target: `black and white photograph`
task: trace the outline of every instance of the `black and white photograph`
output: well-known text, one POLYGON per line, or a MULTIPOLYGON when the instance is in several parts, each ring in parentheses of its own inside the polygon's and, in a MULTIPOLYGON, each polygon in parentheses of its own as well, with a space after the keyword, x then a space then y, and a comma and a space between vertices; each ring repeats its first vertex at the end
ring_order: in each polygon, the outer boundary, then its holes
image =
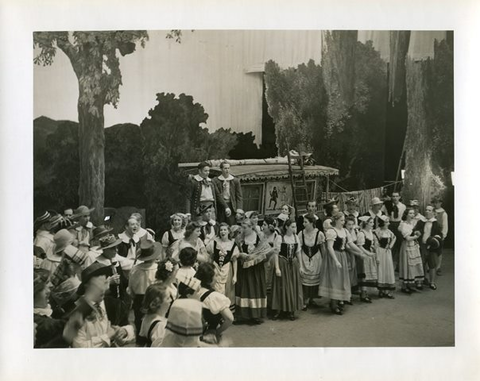
MULTIPOLYGON (((455 14, 456 23, 439 22, 419 28, 406 22, 382 23, 382 28, 356 23, 298 23, 294 29, 287 22, 264 25, 169 22, 120 22, 96 19, 96 27, 76 22, 34 23, 22 39, 29 54, 22 54, 22 65, 31 71, 25 78, 29 109, 17 131, 15 157, 26 155, 17 171, 8 165, 13 184, 23 181, 14 198, 9 186, 7 216, 21 203, 22 212, 5 231, 17 230, 8 240, 22 262, 12 269, 23 290, 14 301, 22 309, 21 328, 29 358, 48 359, 54 352, 69 359, 99 357, 95 360, 143 356, 142 365, 159 353, 162 359, 155 367, 174 361, 175 373, 156 371, 157 378, 180 374, 183 365, 188 366, 187 354, 200 360, 205 353, 218 354, 224 370, 234 371, 238 356, 260 356, 249 371, 264 375, 279 351, 310 369, 322 354, 336 357, 337 379, 351 378, 360 362, 346 357, 354 351, 378 371, 373 380, 388 371, 388 364, 410 356, 408 369, 395 364, 395 380, 419 374, 423 357, 431 370, 433 353, 454 353, 468 341, 477 342, 480 333, 458 322, 478 316, 478 294, 475 290, 474 244, 475 232, 474 203, 463 200, 465 181, 475 175, 474 161, 463 167, 465 150, 457 136, 467 122, 458 100, 466 78, 457 74, 465 61, 465 30, 457 28, 459 14, 455 14)), ((464 366, 462 379, 475 379, 480 368, 464 366)), ((154 377, 146 368, 135 374, 132 363, 126 374, 154 377)), ((5 156, 14 149, 2 138, 5 156)), ((328 357, 321 357, 322 367, 328 367, 328 357)), ((4 312, 7 321, 16 317, 4 312)))

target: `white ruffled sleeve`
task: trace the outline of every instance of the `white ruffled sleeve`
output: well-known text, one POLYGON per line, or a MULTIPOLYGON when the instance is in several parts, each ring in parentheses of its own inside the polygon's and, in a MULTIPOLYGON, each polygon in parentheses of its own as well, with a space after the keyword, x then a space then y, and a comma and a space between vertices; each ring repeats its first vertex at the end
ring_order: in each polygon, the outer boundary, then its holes
POLYGON ((327 230, 325 235, 326 239, 326 241, 334 241, 336 239, 337 235, 334 229, 332 228, 327 230))
POLYGON ((224 310, 225 308, 229 308, 230 304, 231 303, 229 298, 224 295, 220 293, 215 291, 210 294, 203 302, 206 308, 210 310, 212 314, 216 315, 217 314, 224 310))

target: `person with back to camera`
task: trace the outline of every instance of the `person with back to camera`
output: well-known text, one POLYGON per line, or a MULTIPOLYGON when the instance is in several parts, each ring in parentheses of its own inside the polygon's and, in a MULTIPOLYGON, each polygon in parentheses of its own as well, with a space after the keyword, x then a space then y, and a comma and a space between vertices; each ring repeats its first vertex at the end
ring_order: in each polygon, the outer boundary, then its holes
POLYGON ((163 341, 165 334, 165 328, 167 320, 161 311, 166 294, 166 288, 158 284, 150 284, 146 290, 142 303, 142 313, 145 314, 142 320, 141 327, 137 336, 137 345, 143 347, 160 347, 163 341))
POLYGON ((155 284, 157 284, 165 288, 165 297, 161 309, 159 313, 164 317, 168 318, 168 313, 170 308, 172 304, 178 297, 178 290, 176 286, 176 275, 178 271, 178 264, 171 259, 167 258, 162 260, 158 264, 156 275, 156 280, 155 284))
POLYGON ((230 299, 223 294, 214 290, 213 285, 215 282, 215 270, 213 265, 209 263, 201 263, 194 277, 201 281, 201 288, 192 296, 203 303, 203 316, 206 323, 201 340, 207 343, 214 344, 220 343, 223 334, 231 325, 234 318, 232 313, 229 308, 231 303, 230 299))

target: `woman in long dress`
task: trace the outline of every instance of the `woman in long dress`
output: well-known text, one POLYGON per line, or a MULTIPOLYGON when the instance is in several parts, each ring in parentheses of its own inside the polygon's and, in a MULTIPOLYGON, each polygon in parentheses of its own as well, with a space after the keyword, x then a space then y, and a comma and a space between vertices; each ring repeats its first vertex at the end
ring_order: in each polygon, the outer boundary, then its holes
MULTIPOLYGON (((363 253, 357 253, 347 249, 347 255, 349 270, 352 294, 358 293, 358 280, 356 260, 356 255, 362 258, 364 257, 363 253)), ((349 234, 353 243, 357 244, 357 222, 356 218, 352 215, 347 215, 345 218, 345 227, 349 234)), ((345 302, 348 304, 353 305, 352 300, 345 302)))
POLYGON ((235 284, 237 280, 237 259, 239 255, 239 250, 235 242, 230 239, 230 229, 227 223, 221 223, 219 226, 219 237, 217 237, 207 245, 207 251, 212 259, 215 272, 215 280, 212 286, 214 290, 226 296, 231 300, 230 309, 233 313, 235 309, 235 284))
POLYGON ((402 283, 401 291, 406 294, 410 294, 415 291, 414 287, 421 289, 424 278, 424 273, 418 240, 421 236, 421 232, 415 229, 416 223, 415 218, 415 211, 411 208, 407 208, 402 217, 402 221, 399 226, 399 231, 402 235, 403 239, 400 250, 399 259, 399 278, 402 283))
POLYGON ((263 241, 255 230, 252 222, 248 218, 242 222, 242 235, 240 239, 240 248, 238 274, 236 286, 236 323, 247 320, 254 324, 259 324, 263 322, 262 319, 266 317, 267 307, 267 303, 265 273, 264 263, 266 259, 266 255, 270 250, 269 245, 263 241))
POLYGON ((274 258, 274 254, 278 252, 278 248, 275 244, 276 240, 280 233, 276 230, 276 220, 270 216, 266 216, 263 221, 262 228, 263 240, 269 244, 271 251, 267 255, 267 259, 265 263, 266 282, 267 288, 267 293, 271 291, 272 279, 273 274, 272 271, 273 262, 274 258))
POLYGON ((318 289, 320 282, 320 274, 322 262, 322 259, 325 255, 325 234, 315 227, 316 219, 308 214, 304 216, 303 221, 304 228, 298 235, 301 247, 300 263, 303 294, 304 305, 302 310, 307 310, 308 306, 315 306, 314 298, 318 298, 318 289))
POLYGON ((357 245, 361 250, 363 254, 363 257, 357 257, 357 266, 358 284, 361 290, 361 301, 368 303, 371 303, 372 301, 368 294, 367 289, 368 287, 377 288, 378 275, 377 274, 377 261, 375 249, 374 235, 373 234, 374 219, 369 216, 362 216, 358 218, 361 222, 361 228, 357 235, 357 245))
POLYGON ((344 226, 345 218, 343 212, 339 212, 332 216, 333 227, 326 231, 327 253, 322 264, 320 276, 319 295, 323 297, 330 298, 330 307, 333 313, 339 315, 343 315, 343 306, 340 302, 345 301, 349 301, 351 297, 351 290, 350 275, 348 269, 348 262, 346 250, 348 245, 349 249, 356 251, 360 249, 351 241, 351 238, 344 226))
POLYGON ((390 223, 388 215, 379 216, 378 227, 375 232, 375 237, 377 241, 375 246, 378 260, 378 281, 379 297, 381 298, 385 297, 390 299, 394 299, 392 292, 395 288, 395 277, 393 260, 392 255, 392 249, 396 241, 396 236, 389 228, 390 223))
POLYGON ((290 219, 284 222, 285 235, 277 237, 275 245, 280 248, 274 259, 275 263, 275 275, 272 279, 272 308, 276 313, 273 318, 275 320, 279 318, 281 313, 287 313, 291 321, 295 320, 295 312, 303 308, 303 295, 301 278, 300 273, 301 266, 300 257, 301 253, 300 242, 296 234, 296 223, 290 219))

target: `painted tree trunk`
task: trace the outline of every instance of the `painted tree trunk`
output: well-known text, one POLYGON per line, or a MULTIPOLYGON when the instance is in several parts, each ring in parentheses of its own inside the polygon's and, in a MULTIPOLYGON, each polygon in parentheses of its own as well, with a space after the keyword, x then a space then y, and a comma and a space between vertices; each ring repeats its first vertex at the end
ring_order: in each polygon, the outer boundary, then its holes
POLYGON ((390 53, 389 76, 389 101, 393 105, 398 102, 399 102, 403 95, 406 71, 405 62, 409 46, 411 31, 390 31, 390 53))
POLYGON ((418 61, 408 58, 406 62, 406 82, 407 98, 408 118, 407 131, 405 141, 405 173, 404 186, 402 194, 405 201, 417 199, 422 207, 429 202, 432 194, 432 183, 433 177, 432 166, 431 137, 429 131, 429 117, 427 108, 428 86, 428 73, 431 64, 431 60, 418 61))
MULTIPOLYGON (((103 100, 100 98, 96 100, 94 105, 96 112, 90 106, 83 103, 79 100, 78 104, 79 124, 79 157, 80 167, 79 190, 79 200, 80 204, 96 208, 92 213, 91 219, 94 224, 101 224, 104 216, 104 202, 105 172, 104 149, 105 145, 104 128, 104 119, 103 100)), ((80 86, 80 95, 79 99, 82 99, 82 92, 86 91, 80 86)))

